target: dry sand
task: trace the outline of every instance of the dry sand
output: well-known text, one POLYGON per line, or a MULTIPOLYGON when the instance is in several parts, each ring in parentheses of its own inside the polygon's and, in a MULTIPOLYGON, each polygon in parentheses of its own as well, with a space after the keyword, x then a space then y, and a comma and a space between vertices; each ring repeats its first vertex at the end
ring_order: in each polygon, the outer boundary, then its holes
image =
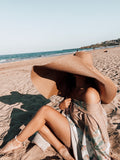
MULTIPOLYGON (((19 62, 13 62, 4 64, 0 64, 0 145, 4 145, 7 141, 14 137, 19 132, 22 125, 26 125, 31 118, 40 107, 49 101, 46 99, 36 90, 31 81, 30 76, 31 69, 33 65, 44 64, 52 61, 59 57, 57 56, 55 57, 43 58, 39 58, 31 60, 26 60, 19 62)), ((118 88, 116 97, 114 99, 111 104, 106 107, 105 108, 107 112, 108 118, 108 130, 110 138, 111 147, 115 156, 116 154, 116 160, 120 160, 120 102, 120 47, 116 47, 114 48, 110 48, 105 50, 103 49, 97 49, 93 51, 90 51, 93 55, 94 66, 99 70, 105 75, 111 78, 118 88)), ((0 155, 0 160, 47 160, 62 159, 58 153, 50 146, 44 153, 38 146, 31 144, 28 139, 25 143, 25 147, 12 153, 7 155, 0 155)))

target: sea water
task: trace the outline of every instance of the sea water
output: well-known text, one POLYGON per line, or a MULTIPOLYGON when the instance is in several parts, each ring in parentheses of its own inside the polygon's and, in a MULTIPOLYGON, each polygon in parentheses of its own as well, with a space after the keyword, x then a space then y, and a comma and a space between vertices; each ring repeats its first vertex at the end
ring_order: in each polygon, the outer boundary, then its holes
POLYGON ((31 59, 41 57, 52 56, 61 55, 73 53, 77 51, 77 49, 65 49, 67 50, 62 50, 52 51, 42 52, 28 53, 24 53, 18 54, 20 53, 16 54, 2 55, 0 55, 0 63, 5 63, 10 62, 19 61, 27 59, 31 59))

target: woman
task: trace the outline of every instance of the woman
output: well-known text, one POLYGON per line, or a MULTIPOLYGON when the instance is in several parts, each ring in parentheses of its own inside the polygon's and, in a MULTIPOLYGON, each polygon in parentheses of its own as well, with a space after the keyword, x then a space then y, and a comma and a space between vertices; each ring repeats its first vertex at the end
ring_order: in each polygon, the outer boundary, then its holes
MULTIPOLYGON (((52 84, 54 79, 57 85, 57 89, 59 90, 59 94, 63 95, 67 97, 64 101, 60 103, 60 109, 66 111, 67 115, 66 117, 61 114, 57 111, 47 105, 42 107, 36 114, 34 117, 28 124, 22 132, 9 142, 6 145, 0 152, 5 153, 18 148, 21 147, 23 142, 37 131, 61 154, 64 159, 68 160, 72 160, 77 159, 75 160, 86 159, 96 159, 94 160, 103 159, 110 159, 109 154, 109 140, 107 132, 106 120, 105 116, 104 111, 101 105, 101 101, 109 102, 113 99, 115 95, 116 89, 113 83, 107 78, 102 75, 97 71, 99 73, 92 72, 96 69, 94 67, 93 71, 88 71, 91 66, 89 61, 89 68, 85 68, 87 63, 86 64, 80 63, 80 67, 83 67, 78 69, 81 73, 76 74, 77 72, 73 75, 73 73, 68 79, 69 81, 66 80, 66 85, 59 80, 60 76, 56 81, 56 76, 50 76, 50 80, 49 83, 52 88, 52 92, 56 93, 56 89, 52 84), (76 109, 79 114, 79 118, 76 124, 75 115, 71 112, 75 113, 76 109), (69 152, 69 149, 72 147, 74 155, 74 159, 69 152), (94 75, 93 78, 88 78, 89 75, 94 75), (76 143, 74 143, 74 139, 77 135, 76 143), (109 90, 113 92, 113 94, 109 94, 109 90), (96 79, 99 79, 100 83, 97 82, 96 79), (111 86, 109 87, 107 86, 108 82, 111 86), (85 71, 82 71, 84 67, 85 71), (69 78, 72 77, 71 80, 69 78), (79 107, 79 111, 77 110, 79 107), (103 96, 106 95, 106 97, 103 96)), ((52 65, 48 63, 47 68, 46 75, 48 75, 48 68, 53 69, 55 66, 55 73, 56 71, 56 66, 54 62, 52 65)), ((60 72, 65 69, 62 68, 64 63, 62 60, 61 68, 57 61, 57 66, 59 65, 60 69, 60 72)), ((43 78, 43 72, 36 71, 37 74, 43 78)), ((83 61, 83 56, 88 53, 80 52, 80 57, 82 54, 82 63, 83 61)), ((77 62, 73 56, 71 62, 77 62)), ((45 93, 43 95, 47 97, 44 89, 40 89, 45 93)), ((67 72, 69 73, 73 72, 68 69, 67 72)), ((34 79, 36 81, 32 82, 37 86, 35 82, 39 83, 34 79)), ((46 76, 44 76, 44 81, 45 83, 46 76)), ((71 70, 75 66, 71 64, 72 65, 71 70)), ((46 93, 50 96, 52 93, 46 93)), ((43 69, 45 75, 45 71, 42 67, 41 70, 43 69)), ((48 91, 49 86, 46 86, 48 91)), ((39 85, 38 88, 42 88, 39 85)), ((64 72, 63 75, 65 77, 64 72)))

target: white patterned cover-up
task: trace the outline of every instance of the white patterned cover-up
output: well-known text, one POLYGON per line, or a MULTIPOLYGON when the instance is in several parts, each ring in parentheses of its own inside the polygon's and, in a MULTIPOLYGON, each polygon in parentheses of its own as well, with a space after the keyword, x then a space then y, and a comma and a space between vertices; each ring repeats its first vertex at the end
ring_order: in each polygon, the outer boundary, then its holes
MULTIPOLYGON (((109 153, 110 144, 108 138, 106 143, 103 139, 103 136, 100 129, 100 126, 94 118, 90 115, 83 112, 86 108, 85 107, 85 102, 76 100, 73 100, 73 104, 77 107, 81 107, 82 109, 81 113, 82 112, 84 119, 84 129, 80 129, 82 128, 76 126, 75 124, 71 119, 69 113, 67 116, 68 121, 69 121, 71 132, 71 138, 73 151, 75 158, 75 160, 110 160, 109 153)), ((107 119, 102 119, 102 122, 107 123, 107 119)), ((104 117, 105 116, 105 112, 102 107, 103 113, 104 117)), ((101 107, 103 106, 101 104, 97 104, 101 107)), ((106 131, 107 129, 107 124, 106 126, 106 131)))

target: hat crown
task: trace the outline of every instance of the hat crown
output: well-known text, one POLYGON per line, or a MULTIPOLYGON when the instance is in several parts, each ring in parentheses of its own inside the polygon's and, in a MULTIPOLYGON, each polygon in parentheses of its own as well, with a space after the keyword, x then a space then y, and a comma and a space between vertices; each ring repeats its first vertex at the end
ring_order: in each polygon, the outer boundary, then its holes
POLYGON ((83 62, 90 66, 93 66, 93 62, 91 53, 83 51, 79 51, 81 52, 77 52, 73 55, 79 57, 82 61, 83 62))

